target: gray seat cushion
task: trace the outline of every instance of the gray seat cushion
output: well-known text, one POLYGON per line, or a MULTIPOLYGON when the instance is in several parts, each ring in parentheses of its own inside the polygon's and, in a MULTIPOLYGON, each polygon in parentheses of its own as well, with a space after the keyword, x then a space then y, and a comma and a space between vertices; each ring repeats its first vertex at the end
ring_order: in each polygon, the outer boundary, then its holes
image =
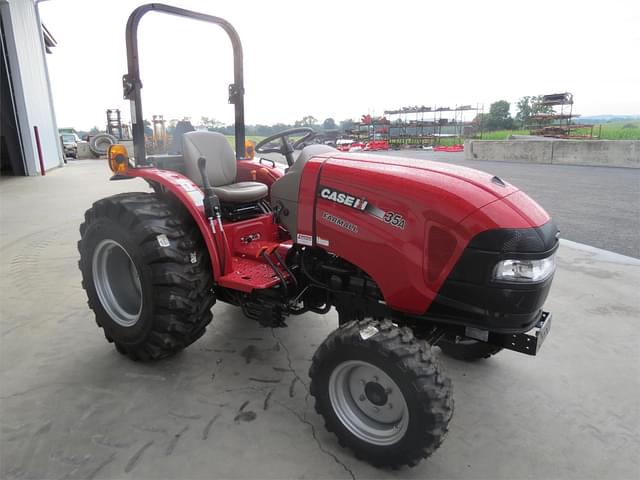
POLYGON ((240 182, 223 186, 213 187, 214 192, 217 194, 221 202, 228 203, 249 203, 258 200, 267 196, 268 192, 268 187, 264 184, 257 182, 240 182))
POLYGON ((197 164, 198 158, 203 157, 207 159, 207 167, 206 171, 208 179, 221 201, 228 203, 248 203, 262 199, 268 195, 268 187, 264 184, 257 182, 245 182, 235 183, 237 168, 236 159, 230 144, 225 136, 217 132, 199 131, 184 133, 183 140, 183 152, 186 175, 197 184, 202 187, 202 179, 197 164))

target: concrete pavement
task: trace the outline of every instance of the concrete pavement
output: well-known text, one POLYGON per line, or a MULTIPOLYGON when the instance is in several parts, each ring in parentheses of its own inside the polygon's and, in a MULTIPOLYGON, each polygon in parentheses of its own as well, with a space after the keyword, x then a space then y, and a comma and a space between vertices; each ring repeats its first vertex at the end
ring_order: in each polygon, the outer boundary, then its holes
POLYGON ((640 475, 640 357, 638 332, 640 261, 565 241, 560 248, 558 273, 546 307, 555 314, 551 332, 537 359, 506 351, 487 361, 468 364, 442 357, 443 369, 453 379, 456 407, 448 438, 434 456, 413 469, 379 470, 357 460, 326 431, 308 396, 307 371, 315 348, 338 323, 334 311, 325 316, 310 314, 290 319, 288 329, 262 329, 237 309, 220 303, 214 307, 214 320, 204 337, 177 357, 152 364, 133 363, 120 356, 97 329, 80 283, 76 245, 81 217, 93 200, 124 191, 147 190, 142 181, 108 182, 109 172, 104 161, 77 161, 44 177, 3 179, 0 183, 0 446, 0 478, 103 479, 317 478, 578 479, 632 479, 640 475))

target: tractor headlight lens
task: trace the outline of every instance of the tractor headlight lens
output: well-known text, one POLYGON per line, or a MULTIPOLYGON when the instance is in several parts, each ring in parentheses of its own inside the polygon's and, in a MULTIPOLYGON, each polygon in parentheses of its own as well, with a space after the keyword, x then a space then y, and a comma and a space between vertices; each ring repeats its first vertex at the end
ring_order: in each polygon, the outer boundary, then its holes
POLYGON ((498 281, 511 282, 533 283, 543 281, 549 278, 555 272, 556 264, 555 253, 549 257, 541 259, 532 260, 528 259, 510 259, 499 262, 494 269, 494 279, 498 281))

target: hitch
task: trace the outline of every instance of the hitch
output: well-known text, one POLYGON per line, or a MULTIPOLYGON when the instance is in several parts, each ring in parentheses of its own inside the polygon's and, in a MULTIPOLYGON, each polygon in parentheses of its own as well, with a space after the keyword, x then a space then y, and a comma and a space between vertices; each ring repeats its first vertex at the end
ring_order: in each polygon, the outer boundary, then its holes
POLYGON ((272 303, 259 301, 260 300, 244 300, 240 302, 240 306, 245 316, 258 322, 261 326, 271 328, 286 328, 285 317, 286 315, 281 306, 272 303))
POLYGON ((550 330, 551 326, 552 314, 549 312, 543 311, 539 321, 530 331, 522 333, 512 334, 502 334, 490 333, 488 342, 500 346, 504 348, 525 354, 535 356, 540 349, 550 330))

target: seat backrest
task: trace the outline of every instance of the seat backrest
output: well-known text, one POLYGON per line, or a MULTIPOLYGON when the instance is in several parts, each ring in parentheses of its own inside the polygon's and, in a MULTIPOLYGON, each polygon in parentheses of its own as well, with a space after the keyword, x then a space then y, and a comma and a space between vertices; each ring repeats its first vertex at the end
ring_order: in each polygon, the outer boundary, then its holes
POLYGON ((221 186, 235 183, 236 179, 237 166, 235 156, 230 144, 225 136, 217 132, 201 131, 194 131, 183 134, 183 154, 184 158, 186 175, 197 184, 202 186, 201 176, 198 169, 197 162, 200 157, 205 157, 207 160, 207 176, 212 186, 221 186))

